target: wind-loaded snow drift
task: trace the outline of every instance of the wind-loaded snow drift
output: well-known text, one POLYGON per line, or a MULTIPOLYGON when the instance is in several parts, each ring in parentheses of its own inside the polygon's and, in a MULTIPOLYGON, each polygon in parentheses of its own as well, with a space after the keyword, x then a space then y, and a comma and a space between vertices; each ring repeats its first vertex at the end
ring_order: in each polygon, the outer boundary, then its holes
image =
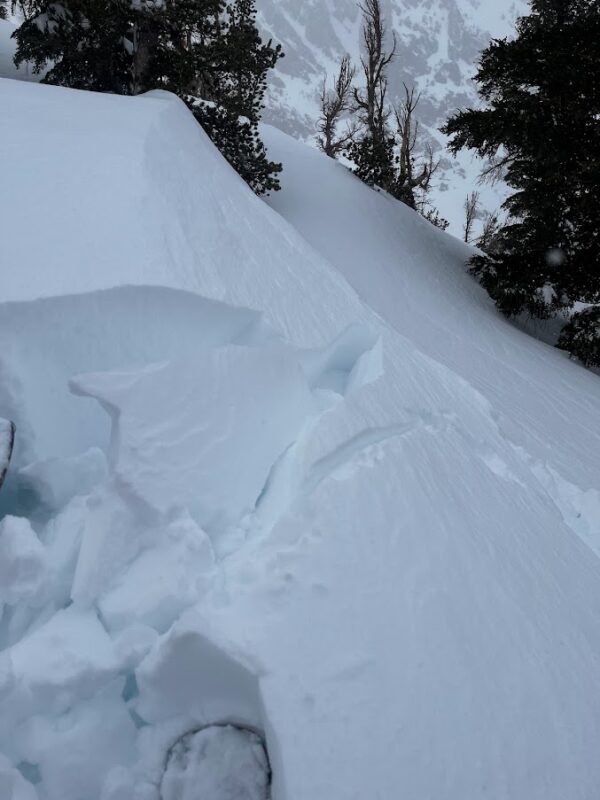
POLYGON ((161 92, 132 100, 1 80, 3 166, 0 333, 0 418, 16 423, 15 449, 0 497, 0 797, 15 800, 261 800, 470 799, 593 800, 600 785, 600 564, 600 380, 502 321, 463 269, 466 249, 396 202, 368 190, 341 167, 274 131, 267 132, 272 154, 285 162, 285 190, 267 206, 232 172, 180 102, 161 92))

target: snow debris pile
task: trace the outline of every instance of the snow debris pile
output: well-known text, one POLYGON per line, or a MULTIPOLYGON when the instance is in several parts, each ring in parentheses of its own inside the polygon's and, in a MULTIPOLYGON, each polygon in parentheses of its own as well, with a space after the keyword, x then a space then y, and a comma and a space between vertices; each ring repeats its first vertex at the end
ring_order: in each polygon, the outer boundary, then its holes
MULTIPOLYGON (((94 316, 107 298, 82 295, 4 308, 4 320, 30 322, 21 332, 19 349, 5 326, 6 340, 14 344, 2 366, 10 392, 3 401, 24 427, 23 440, 3 500, 5 515, 0 523, 0 603, 5 607, 0 630, 7 665, 1 727, 7 732, 19 731, 8 749, 16 766, 35 763, 42 798, 119 798, 124 790, 114 775, 105 783, 106 769, 132 760, 138 728, 183 715, 187 726, 242 718, 260 730, 264 729, 256 676, 234 663, 208 639, 176 635, 176 622, 185 610, 203 603, 221 582, 220 559, 240 548, 250 535, 266 535, 286 509, 277 493, 276 472, 284 468, 304 481, 303 443, 322 416, 353 391, 379 376, 381 369, 380 339, 359 326, 351 327, 326 349, 299 351, 279 340, 250 312, 178 293, 177 322, 168 318, 171 291, 116 289, 110 295, 112 319, 124 329, 135 319, 135 303, 145 296, 147 324, 156 300, 173 333, 185 324, 186 303, 193 305, 193 346, 184 358, 185 346, 158 339, 145 327, 133 330, 124 347, 94 330, 94 316), (87 311, 87 325, 79 336, 33 373, 23 349, 44 323, 60 312, 61 330, 74 329, 87 311), (98 742, 94 761, 85 750, 70 751, 98 708, 103 717, 104 738, 98 742), (70 388, 77 397, 94 399, 84 409, 69 411, 70 403, 60 382, 84 359, 89 367, 113 365, 116 369, 71 377, 70 388), (158 342, 153 357, 178 349, 170 360, 147 363, 152 342, 158 342), (53 443, 59 452, 67 447, 76 455, 52 456, 53 443), (120 318, 114 311, 127 299, 127 314, 120 318), (138 366, 116 368, 126 357, 138 366), (111 420, 108 435, 98 416, 111 420), (26 455, 43 458, 26 464, 26 455)), ((210 735, 199 734, 173 747, 162 790, 164 800, 192 800, 194 787, 204 787, 202 797, 224 800, 266 798, 269 772, 261 742, 227 726, 210 735)))
POLYGON ((600 391, 595 377, 500 320, 480 291, 461 271, 466 249, 387 198, 370 191, 335 164, 271 130, 272 153, 287 164, 287 189, 268 206, 253 195, 214 149, 182 104, 164 93, 124 99, 0 80, 2 152, 11 153, 3 169, 0 331, 0 468, 8 470, 0 497, 0 798, 10 800, 338 800, 502 797, 511 800, 590 800, 600 783, 600 619, 599 511, 600 391))

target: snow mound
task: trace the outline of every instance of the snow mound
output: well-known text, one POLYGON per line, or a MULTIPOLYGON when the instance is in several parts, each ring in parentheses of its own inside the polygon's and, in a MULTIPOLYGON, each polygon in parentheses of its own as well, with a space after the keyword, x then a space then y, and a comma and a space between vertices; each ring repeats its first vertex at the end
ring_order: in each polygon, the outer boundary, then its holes
POLYGON ((0 630, 0 778, 16 800, 161 800, 161 791, 185 792, 197 780, 216 780, 234 761, 262 792, 266 770, 248 770, 249 752, 223 733, 196 741, 196 732, 211 726, 239 726, 257 732, 272 768, 272 800, 346 800, 369 797, 450 800, 487 796, 512 800, 590 800, 600 783, 596 743, 600 737, 600 563, 588 545, 597 531, 600 401, 597 379, 500 320, 475 284, 462 275, 466 249, 386 197, 368 191, 340 167, 272 132, 271 150, 285 156, 287 188, 270 208, 253 195, 218 154, 181 103, 162 93, 130 100, 0 80, 2 150, 11 153, 3 179, 9 203, 2 203, 0 416, 17 423, 16 449, 0 499, 7 566, 0 630), (181 741, 216 758, 215 769, 178 758, 181 741))

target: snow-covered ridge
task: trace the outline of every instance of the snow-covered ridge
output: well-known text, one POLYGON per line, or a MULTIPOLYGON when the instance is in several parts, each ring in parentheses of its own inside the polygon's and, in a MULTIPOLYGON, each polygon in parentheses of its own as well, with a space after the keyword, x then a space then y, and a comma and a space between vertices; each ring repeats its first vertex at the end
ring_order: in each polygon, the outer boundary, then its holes
POLYGON ((463 270, 467 249, 389 198, 370 191, 338 165, 275 131, 266 131, 272 154, 286 162, 288 185, 267 207, 230 169, 179 102, 163 93, 129 100, 0 80, 6 196, 0 270, 5 301, 0 305, 0 418, 16 421, 18 439, 2 493, 0 625, 0 786, 10 800, 181 800, 184 786, 206 778, 209 753, 250 782, 260 800, 272 769, 272 800, 346 800, 377 796, 445 800, 479 797, 485 784, 490 797, 514 800, 590 800, 600 782, 596 745, 600 732, 600 621, 600 563, 589 545, 597 547, 600 395, 597 378, 505 323, 463 270))
MULTIPOLYGON (((403 98, 403 82, 415 87, 422 93, 417 117, 443 161, 434 185, 433 202, 450 222, 452 233, 460 235, 464 218, 463 205, 466 195, 475 188, 480 192, 482 209, 497 210, 505 196, 504 186, 476 185, 482 163, 467 153, 460 154, 458 160, 449 158, 439 128, 454 109, 478 103, 473 79, 479 54, 492 37, 511 35, 515 18, 527 10, 525 0, 499 0, 493 3, 482 0, 428 0, 422 3, 411 0, 383 0, 382 5, 390 30, 397 36, 398 52, 390 73, 390 99, 396 103, 403 98)), ((334 74, 343 55, 350 54, 355 64, 359 63, 361 38, 359 0, 258 0, 258 21, 263 35, 282 44, 286 55, 270 75, 265 121, 298 138, 314 144, 319 110, 318 100, 323 79, 334 74)), ((14 22, 0 21, 0 76, 25 80, 39 79, 26 64, 16 69, 12 61, 16 44, 9 38, 15 28, 14 22)))

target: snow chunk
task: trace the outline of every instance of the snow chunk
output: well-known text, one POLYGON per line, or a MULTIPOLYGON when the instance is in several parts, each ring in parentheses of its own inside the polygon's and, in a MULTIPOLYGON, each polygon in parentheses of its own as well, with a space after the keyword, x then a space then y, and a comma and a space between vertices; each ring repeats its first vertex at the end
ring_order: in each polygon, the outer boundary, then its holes
POLYGON ((195 800, 200 797, 204 800, 267 800, 269 792, 269 765, 262 742, 255 733, 230 726, 213 726, 184 736, 171 749, 161 788, 163 800, 195 800))
MULTIPOLYGON (((211 348, 234 342, 252 345, 275 339, 275 334, 258 312, 210 300, 188 292, 153 286, 125 287, 20 303, 0 303, 0 416, 13 420, 19 433, 13 460, 17 468, 59 457, 78 457, 91 448, 105 448, 109 435, 109 421, 94 402, 74 398, 68 389, 69 378, 84 372, 117 370, 179 358, 193 357, 199 347, 211 348)), ((54 460, 47 465, 62 477, 54 476, 50 493, 61 488, 56 482, 70 481, 79 468, 74 461, 59 465, 54 460)), ((39 466, 32 471, 46 483, 48 469, 40 476, 39 466)), ((85 470, 96 469, 88 453, 85 470)))
POLYGON ((119 766, 111 769, 108 774, 105 780, 100 800, 132 800, 135 796, 134 776, 125 767, 119 766))
POLYGON ((27 519, 7 516, 0 523, 0 603, 12 604, 33 598, 37 593, 44 581, 46 570, 46 557, 45 550, 27 519))
POLYGON ((140 693, 135 709, 146 722, 156 722, 182 717, 195 719, 199 726, 221 721, 231 721, 255 729, 262 729, 264 724, 256 667, 248 664, 235 646, 210 627, 195 608, 183 615, 170 631, 158 640, 153 649, 135 671, 140 693))
POLYGON ((71 598, 81 608, 89 607, 99 596, 111 586, 113 580, 135 559, 156 533, 157 520, 154 515, 127 503, 120 495, 113 482, 103 487, 88 498, 82 526, 82 536, 72 583, 71 598))
POLYGON ((120 630, 137 621, 162 633, 175 621, 182 611, 199 599, 208 588, 213 575, 214 561, 211 543, 207 536, 188 515, 184 515, 170 526, 165 533, 163 543, 157 547, 143 551, 118 581, 113 589, 100 599, 99 607, 106 625, 112 630, 120 630))
POLYGON ((32 717, 18 733, 18 747, 39 768, 44 792, 42 800, 95 800, 101 796, 102 788, 112 767, 130 763, 136 756, 135 744, 136 730, 121 696, 122 682, 116 681, 109 684, 92 699, 78 704, 61 716, 32 717))
POLYGON ((302 361, 311 387, 331 391, 342 396, 367 384, 375 382, 383 373, 381 337, 363 324, 356 323, 347 328, 329 347, 307 351, 303 354, 302 361))
POLYGON ((72 380, 73 392, 97 398, 113 416, 112 456, 115 472, 122 492, 127 491, 153 508, 165 512, 174 507, 188 508, 205 530, 221 529, 234 522, 254 507, 275 461, 296 440, 308 418, 316 412, 315 402, 297 358, 289 347, 271 345, 260 348, 229 346, 212 350, 200 349, 194 359, 155 365, 137 371, 88 375, 72 380))
POLYGON ((24 638, 10 649, 13 667, 23 698, 20 704, 23 715, 27 713, 27 698, 36 710, 59 714, 75 703, 91 695, 107 683, 119 670, 120 666, 110 640, 94 612, 81 612, 72 606, 67 609, 58 612, 44 625, 24 638))

